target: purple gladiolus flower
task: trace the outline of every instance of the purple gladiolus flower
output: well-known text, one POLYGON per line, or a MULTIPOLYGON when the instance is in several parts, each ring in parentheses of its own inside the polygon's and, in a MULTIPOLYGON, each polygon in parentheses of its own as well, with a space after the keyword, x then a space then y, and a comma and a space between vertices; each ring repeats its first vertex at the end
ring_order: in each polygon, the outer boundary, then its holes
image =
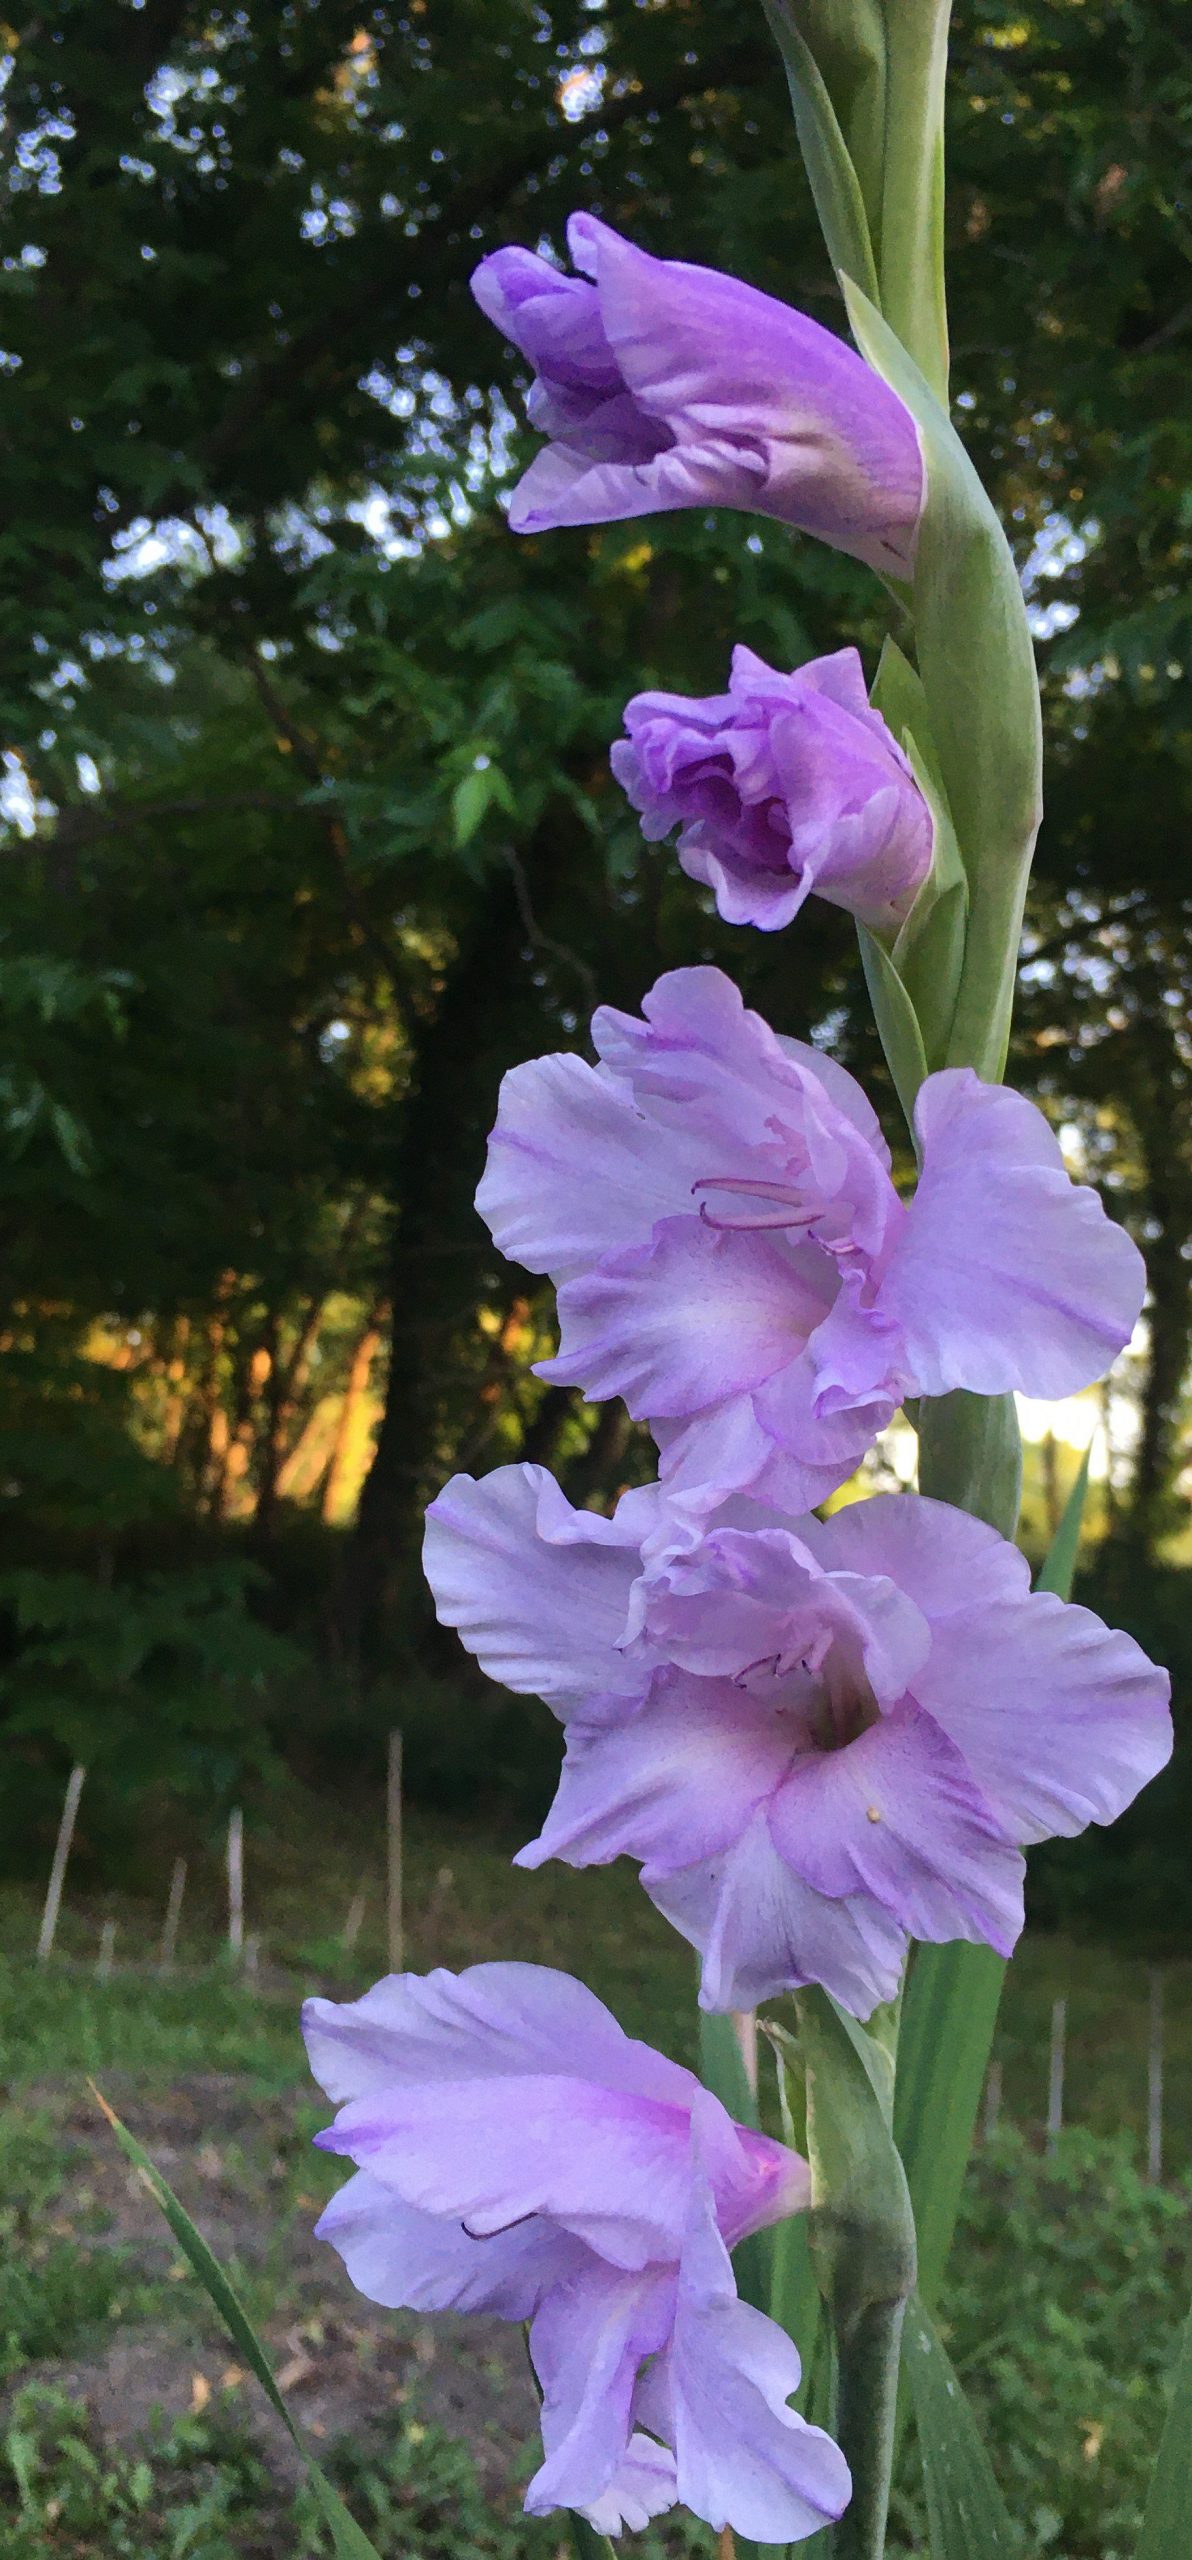
POLYGON ((818 1519, 789 1520, 739 1498, 703 1526, 650 1489, 625 1495, 613 1520, 572 1510, 546 1471, 525 1465, 452 1481, 428 1513, 425 1563, 439 1612, 496 1680, 546 1699, 565 1726, 568 1743, 558 1793, 541 1835, 517 1860, 532 1868, 555 1856, 580 1867, 631 1855, 654 1902, 703 1955, 701 2002, 713 2010, 742 2007, 813 1980, 862 2018, 896 1992, 908 1941, 980 1940, 1009 1955, 1022 1926, 1023 1845, 1113 1820, 1170 1756, 1169 1680, 1127 1635, 1031 1586, 1027 1560, 982 1521, 926 1498, 875 1497, 818 1519))
POLYGON ((712 887, 723 919, 772 931, 789 923, 812 891, 884 931, 899 925, 932 864, 932 815, 907 759, 881 715, 869 706, 858 652, 850 647, 783 676, 744 646, 736 647, 727 695, 698 699, 648 692, 631 699, 624 714, 628 736, 612 748, 612 770, 641 817, 643 834, 653 842, 681 823, 678 854, 687 875, 712 887))
POLYGON ((364 2295, 391 2308, 478 2310, 530 2324, 530 2351, 542 2390, 543 2463, 526 2494, 530 2513, 575 2508, 604 2533, 638 2527, 680 2500, 710 2524, 774 2543, 805 2537, 842 2511, 850 2492, 848 2469, 836 2445, 786 2405, 799 2380, 799 2356, 786 2334, 737 2298, 729 2252, 742 2238, 803 2208, 810 2192, 806 2164, 786 2146, 736 2124, 689 2072, 627 2037, 595 1995, 563 1973, 523 1963, 486 1963, 460 1974, 390 1975, 353 2004, 310 1999, 302 2017, 313 2072, 340 2112, 318 2142, 357 2164, 318 2224, 364 2295))
POLYGON ((557 1281, 561 1352, 538 1371, 597 1400, 619 1395, 659 1440, 666 1489, 714 1505, 737 1488, 798 1513, 844 1482, 905 1395, 967 1390, 1062 1397, 1099 1377, 1132 1334, 1146 1280, 1140 1254, 1090 1189, 1072 1184, 1047 1121, 1025 1098, 958 1068, 928 1076, 916 1105, 921 1177, 909 1207, 897 1196, 876 1117, 848 1072, 810 1047, 775 1035, 719 970, 701 967, 664 976, 644 1002, 644 1021, 602 1008, 592 1022, 600 1065, 556 1054, 508 1073, 477 1204, 506 1256, 557 1281))
POLYGON ((577 213, 568 224, 568 244, 579 276, 568 276, 534 253, 512 246, 485 257, 472 279, 476 300, 535 368, 528 416, 550 439, 515 491, 508 520, 516 532, 609 521, 687 507, 723 506, 769 515, 813 534, 890 575, 909 576, 926 488, 915 422, 895 393, 843 342, 802 314, 718 270, 651 257, 590 215, 577 213))

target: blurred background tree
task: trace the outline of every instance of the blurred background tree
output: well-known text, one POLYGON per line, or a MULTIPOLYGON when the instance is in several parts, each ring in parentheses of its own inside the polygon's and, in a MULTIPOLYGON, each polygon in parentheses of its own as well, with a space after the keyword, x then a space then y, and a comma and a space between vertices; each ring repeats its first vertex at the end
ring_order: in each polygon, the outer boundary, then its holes
MULTIPOLYGON (((6 245, 0 277, 6 511, 0 536, 1 1160, 9 1202, 0 1286, 0 1695, 14 1772, 2 1821, 39 1858, 68 1759, 90 1759, 114 1855, 165 1805, 223 1806, 253 1772, 367 1768, 390 1721, 405 1724, 413 1785, 445 1795, 547 1794, 554 1755, 543 1725, 474 1687, 429 1623, 417 1567, 421 1507, 453 1466, 546 1460, 576 1498, 607 1502, 650 1458, 620 1413, 534 1381, 552 1326, 549 1292, 496 1257, 471 1205, 501 1072, 544 1047, 582 1043, 595 1000, 634 1006, 662 967, 718 959, 779 1026, 825 1043, 880 1086, 848 924, 824 907, 778 938, 728 933, 664 848, 645 847, 607 772, 624 698, 644 685, 719 690, 736 638, 786 666, 851 640, 873 661, 884 604, 867 572, 775 527, 712 514, 514 540, 498 501, 526 454, 519 365, 468 295, 476 258, 508 239, 563 253, 567 212, 586 204, 656 251, 719 263, 842 327, 794 147, 780 69, 762 24, 725 0, 412 0, 405 10, 324 1, 60 0, 4 28, 6 245)), ((1192 326, 1192 40, 1179 0, 972 0, 956 24, 948 209, 956 393, 976 457, 1007 519, 1032 600, 1049 730, 1049 802, 1032 900, 1015 1066, 1149 1254, 1152 1294, 1145 1334, 1105 1414, 1116 1449, 1098 1481, 1090 1591, 1191 1674, 1184 1398, 1192 1323, 1192 905, 1185 853, 1192 813, 1192 422, 1185 393, 1192 326)), ((1187 1816, 1171 1780, 1114 1839, 1115 1874, 1166 1909, 1187 1816)), ((1076 1462, 1053 1432, 1034 1451, 1026 1533, 1042 1544, 1076 1462)), ((1044 1908, 1102 1894, 1107 1850, 1082 1846, 1039 1867, 1044 1908)))

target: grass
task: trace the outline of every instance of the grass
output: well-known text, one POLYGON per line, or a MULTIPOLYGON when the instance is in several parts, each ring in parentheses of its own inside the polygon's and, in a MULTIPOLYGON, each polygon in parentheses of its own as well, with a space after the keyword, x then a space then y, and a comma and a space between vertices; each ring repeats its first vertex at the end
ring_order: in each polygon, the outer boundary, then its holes
MULTIPOLYGON (((322 1808, 293 1786, 246 1833, 247 1920, 261 1944, 262 1984, 254 2000, 222 1959, 222 1881, 218 1841, 201 1843, 191 1859, 177 1974, 163 1980, 152 1969, 170 1867, 161 1861, 160 1899, 87 1890, 72 1871, 53 1965, 33 1968, 39 1911, 29 1891, 0 1891, 0 2080, 16 2088, 47 2075, 131 2073, 141 2085, 163 2084, 180 2072, 231 2071, 267 2095, 293 2084, 304 2070, 296 2013, 302 1992, 319 1987, 349 1997, 385 1970, 382 1810, 376 1803, 347 1802, 328 1823, 322 1808), (116 1973, 105 1983, 93 1977, 103 1920, 117 1921, 116 1973), (345 1920, 363 1889, 365 1918, 351 1955, 340 1944, 345 1920)), ((407 1960, 420 1969, 512 1954, 581 1972, 629 2028, 684 2060, 695 2060, 694 1959, 648 1903, 627 1863, 583 1873, 552 1865, 534 1874, 510 1871, 521 1833, 413 1811, 405 1841, 407 1960)), ((1148 1971, 1142 1960, 1062 1937, 1028 1934, 1009 1974, 998 2038, 1007 2112, 1017 2123, 1038 2124, 1045 2114, 1051 2006, 1060 1995, 1068 2002, 1067 2112, 1073 2121, 1107 2134, 1142 2135, 1146 2104, 1148 1971)), ((1165 1964, 1168 2154, 1173 2168, 1192 2163, 1192 1959, 1165 1964)))
POLYGON ((119 2250, 94 2251, 80 2242, 77 2225, 59 2232, 47 2214, 61 2188, 61 2152, 48 2129, 20 2125, 15 2133, 0 2131, 0 2243, 5 2269, 0 2284, 0 2385, 22 2374, 30 2364, 67 2355, 113 2315, 134 2316, 144 2293, 132 2262, 119 2250))
MULTIPOLYGON (((307 2495, 152 2209, 130 2183, 83 2089, 93 2075, 132 2123, 236 2277, 320 2451, 388 2560, 554 2560, 560 2535, 519 2513, 534 2423, 514 2334, 451 2330, 361 2305, 310 2230, 339 2169, 309 2147, 326 2108, 305 2076, 297 2009, 307 1987, 351 1996, 384 1969, 379 1843, 370 1809, 347 1809, 338 1840, 324 1816, 292 1797, 287 1828, 248 1834, 249 1924, 264 1941, 256 1984, 231 1971, 219 1951, 219 1865, 195 1860, 179 1971, 153 1972, 158 1904, 71 1889, 57 1960, 33 1964, 38 1911, 27 1895, 0 1902, 0 2077, 15 2100, 0 2116, 0 2543, 6 2560, 68 2560, 101 2552, 143 2560, 299 2560, 324 2548, 307 2495), (339 1943, 344 1918, 363 1880, 370 1902, 353 1952, 339 1943), (99 1928, 117 1918, 117 1971, 95 1979, 99 1928)), ((998 2046, 1004 2074, 1004 2127, 977 2159, 944 2309, 950 2346, 973 2394, 1027 2551, 1054 2560, 1128 2560, 1158 2428, 1162 2383, 1192 2279, 1187 2257, 1192 2167, 1192 1964, 1167 1967, 1166 2183, 1144 2185, 1146 1967, 1058 1939, 1028 1938, 1010 1973, 998 2046), (1054 2160, 1041 2155, 1051 2008, 1058 1995, 1069 2001, 1068 2114, 1072 2124, 1054 2160)), ((694 2059, 693 1965, 626 1869, 510 1875, 511 1838, 418 1814, 407 1838, 409 1960, 420 1968, 513 1953, 580 1972, 638 2035, 694 2059)), ((898 2489, 896 2551, 919 2560, 925 2546, 911 2454, 898 2489)), ((650 2546, 657 2556, 705 2549, 707 2539, 678 2526, 650 2546)))
MULTIPOLYGON (((510 2439, 523 2442, 527 2477, 533 2421, 515 2339, 516 2415, 507 2410, 511 2377, 461 2353, 424 2374, 428 2323, 406 2324, 399 2358, 387 2346, 392 2318, 362 2319, 334 2260, 309 2239, 314 2219, 342 2172, 309 2144, 327 2108, 307 2078, 298 2020, 301 1994, 315 1988, 351 1997, 385 1969, 380 1845, 367 1808, 346 1808, 338 1841, 295 1792, 287 1828, 247 1832, 248 1925, 261 1937, 261 1970, 250 1985, 221 1950, 218 1848, 192 1860, 177 1970, 163 1977, 154 1965, 161 1910, 143 1897, 81 1891, 75 1870, 51 1964, 34 1963, 38 1913, 30 1895, 0 1896, 0 2076, 12 2100, 1 2131, 0 2341, 10 2382, 33 2369, 32 2387, 9 2399, 0 2441, 0 2549, 17 2560, 84 2551, 214 2560, 322 2550, 322 2531, 247 2378, 234 2372, 205 2303, 146 2209, 131 2207, 126 2178, 84 2089, 95 2078, 146 2141, 229 2267, 281 2370, 309 2365, 317 2380, 290 2393, 379 2548, 418 2560, 465 2551, 507 2560, 552 2560, 559 2530, 526 2522, 509 2468, 510 2439), (150 2371, 131 2371, 141 2422, 134 2441, 104 2417, 105 2377, 144 2341, 150 2371), (341 1930, 363 1876, 369 1889, 364 1924, 349 1954, 341 1930), (95 1965, 103 1920, 117 1922, 116 1970, 99 1980, 95 1965), (462 2395, 470 2447, 456 2442, 435 2411, 462 2395)), ((406 1838, 408 1961, 457 1966, 505 1952, 582 1969, 631 2029, 694 2059, 693 1965, 629 1874, 510 1876, 516 1839, 415 1815, 406 1838)), ((683 2529, 666 2537, 672 2555, 691 2541, 683 2529)))
MULTIPOLYGON (((0 1973, 0 2078, 15 2086, 61 2070, 130 2070, 150 2078, 201 2068, 239 2071, 264 2087, 281 2087, 304 2069, 296 2012, 301 1993, 317 1987, 350 1996, 386 1970, 382 1844, 370 1808, 343 1807, 338 1840, 328 1837, 320 1809, 291 1789, 279 1828, 246 1832, 247 1927, 261 1940, 262 1988, 256 2008, 223 1958, 217 1847, 194 1859, 174 1977, 154 1973, 161 1910, 141 1897, 76 1892, 64 1909, 52 1965, 33 1967, 39 1911, 28 1892, 0 1891, 0 1940, 10 1962, 0 1973), (116 1970, 106 1983, 94 1978, 101 1926, 108 1917, 117 1921, 116 1970), (364 1888, 365 1918, 353 1951, 345 1955, 340 1938, 354 1898, 364 1888)), ((556 1866, 534 1874, 512 1873, 510 1860, 523 1835, 415 1813, 406 1830, 406 1960, 421 1969, 511 1955, 581 1971, 632 2032, 695 2058, 694 1959, 649 1904, 628 1865, 583 1873, 556 1866)))
MULTIPOLYGON (((42 2560, 49 2552, 105 2553, 119 2560, 239 2560, 268 2560, 274 2524, 281 2523, 268 2471, 243 2431, 222 2421, 180 2420, 143 2450, 110 2452, 98 2444, 80 2409, 60 2392, 28 2390, 15 2402, 4 2435, 2 2457, 7 2476, 5 2550, 6 2560, 42 2560)), ((287 2534, 286 2547, 297 2554, 320 2549, 316 2538, 287 2534)))

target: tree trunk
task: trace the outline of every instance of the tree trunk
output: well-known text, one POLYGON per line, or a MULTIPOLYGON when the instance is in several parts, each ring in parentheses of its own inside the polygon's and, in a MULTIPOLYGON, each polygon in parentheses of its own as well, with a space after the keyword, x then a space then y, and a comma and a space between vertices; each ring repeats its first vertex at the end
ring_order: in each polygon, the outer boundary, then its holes
POLYGON ((523 1438, 520 1455, 522 1463, 552 1466, 564 1431, 583 1401, 576 1387, 552 1385, 547 1388, 536 1413, 528 1425, 523 1438))
POLYGON ((1137 981, 1145 996, 1124 1060, 1123 1091, 1132 1113, 1145 1179, 1143 1198, 1150 1232, 1147 1245, 1149 1351, 1141 1398, 1140 1432, 1130 1492, 1119 1514, 1117 1538, 1127 1564, 1140 1555, 1152 1555, 1159 1539, 1172 1524, 1172 1489, 1176 1466, 1182 1395, 1192 1334, 1192 1269, 1186 1255, 1192 1228, 1192 1170, 1185 1155, 1188 1082, 1159 973, 1144 968, 1137 981))
POLYGON ((249 1355, 242 1344, 237 1357, 235 1391, 230 1416, 222 1407, 213 1420, 210 1476, 207 1507, 210 1518, 221 1521, 225 1518, 232 1490, 248 1474, 257 1433, 253 1412, 272 1375, 272 1358, 266 1342, 260 1340, 249 1355))
POLYGON ((1133 1547, 1151 1554, 1167 1525, 1176 1458, 1183 1385, 1187 1373, 1192 1305, 1189 1292, 1189 1268, 1181 1248, 1183 1239, 1178 1225, 1172 1225, 1174 1206, 1162 1184, 1149 1185, 1149 1205, 1159 1229, 1148 1244, 1147 1258, 1150 1301, 1148 1312, 1149 1352, 1141 1402, 1140 1432, 1124 1533, 1133 1547))
POLYGON ((437 1007, 418 1044, 413 1083, 403 1108, 402 1138, 394 1185, 396 1206, 386 1294, 392 1310, 391 1350, 385 1406, 373 1463, 365 1483, 340 1595, 340 1635, 350 1652, 369 1653, 389 1634, 405 1602, 415 1628, 426 1612, 417 1567, 423 1502, 452 1456, 448 1409, 454 1343, 470 1320, 487 1271, 507 1289, 509 1274, 491 1247, 473 1206, 502 1070, 543 1042, 545 1003, 527 963, 525 926, 514 878, 501 871, 490 876, 470 918, 437 1007))
POLYGON ((634 1427, 627 1409, 618 1399, 602 1404, 587 1448, 568 1470, 565 1487, 569 1499, 578 1507, 589 1506, 609 1509, 621 1487, 622 1468, 634 1427))
POLYGON ((374 1361, 383 1341, 383 1324, 387 1311, 378 1309, 360 1336, 353 1354, 321 1497, 322 1519, 332 1524, 338 1519, 374 1361))
POLYGON ((256 1432, 254 1455, 255 1492, 254 1527, 258 1538, 267 1545, 275 1523, 278 1475, 283 1453, 283 1436, 289 1407, 286 1381, 280 1358, 279 1327, 275 1313, 267 1318, 260 1387, 263 1416, 256 1432))

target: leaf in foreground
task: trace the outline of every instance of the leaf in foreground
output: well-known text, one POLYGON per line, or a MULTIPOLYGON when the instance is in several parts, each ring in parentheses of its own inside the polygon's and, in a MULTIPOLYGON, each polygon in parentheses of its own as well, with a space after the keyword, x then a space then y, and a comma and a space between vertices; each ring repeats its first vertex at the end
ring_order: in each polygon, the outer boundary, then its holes
POLYGON ((302 2457, 340 2560, 381 2560, 376 2548, 357 2524, 309 2450, 278 2387, 269 2360, 241 2301, 200 2233, 135 2137, 130 2133, 94 2085, 88 2085, 124 2153, 163 2214, 173 2234, 242 2357, 259 2382, 302 2457))
POLYGON ((903 2366, 909 2378, 920 2449, 928 2514, 931 2560, 1011 2560, 1019 2545, 970 2407, 937 2332, 916 2296, 907 2307, 903 2343, 903 2366))
POLYGON ((1173 2389, 1148 2495, 1140 2538, 1136 2547, 1135 2560, 1187 2560, 1189 2526, 1189 2462, 1192 2449, 1192 2312, 1188 2315, 1173 2376, 1173 2389))

